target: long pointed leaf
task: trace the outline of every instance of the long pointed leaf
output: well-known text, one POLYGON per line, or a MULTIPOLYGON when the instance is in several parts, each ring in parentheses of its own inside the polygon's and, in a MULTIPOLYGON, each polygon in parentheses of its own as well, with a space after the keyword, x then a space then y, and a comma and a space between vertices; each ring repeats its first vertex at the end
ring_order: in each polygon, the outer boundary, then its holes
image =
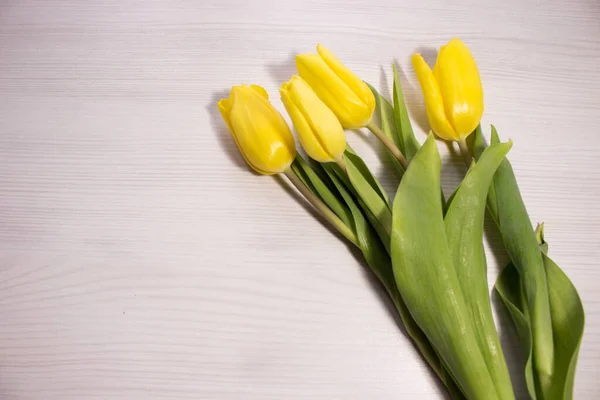
POLYGON ((398 134, 396 128, 394 113, 394 109, 391 103, 384 97, 371 85, 365 82, 368 86, 376 99, 376 108, 375 112, 378 117, 381 130, 393 141, 396 146, 401 147, 401 142, 398 134))
POLYGON ((400 184, 393 206, 392 265, 397 286, 414 319, 426 335, 468 398, 493 400, 499 398, 476 340, 473 325, 457 277, 446 238, 440 194, 440 169, 441 163, 434 138, 430 135, 409 166, 400 184))
POLYGON ((585 316, 583 306, 578 293, 572 282, 554 261, 547 256, 548 244, 544 239, 543 224, 540 224, 536 230, 536 235, 542 254, 547 275, 554 340, 555 356, 555 363, 551 379, 547 381, 541 380, 540 384, 545 399, 556 400, 562 399, 569 400, 573 398, 573 394, 576 366, 585 323, 585 316))
POLYGON ((507 308, 516 329, 522 349, 526 356, 525 358, 526 362, 524 371, 528 393, 532 400, 537 400, 532 361, 532 342, 531 329, 529 319, 525 314, 522 302, 521 284, 517 270, 511 262, 500 273, 495 284, 495 289, 500 298, 507 308))
POLYGON ((544 254, 544 265, 547 274, 554 340, 555 358, 554 367, 550 379, 540 378, 544 399, 551 400, 569 400, 573 398, 573 392, 577 360, 584 329, 585 319, 583 307, 576 289, 564 272, 548 257, 544 254))
POLYGON ((350 149, 345 152, 344 158, 347 164, 352 164, 352 166, 361 175, 360 179, 363 180, 370 185, 373 191, 387 204, 389 204, 389 198, 387 194, 382 186, 377 179, 372 173, 364 161, 355 153, 350 149))
POLYGON ((409 117, 405 102, 400 79, 396 65, 392 64, 393 69, 394 83, 393 89, 394 115, 397 133, 399 137, 400 149, 409 161, 414 157, 420 147, 419 143, 415 137, 409 117))
POLYGON ((474 324, 477 341, 493 380, 500 399, 515 399, 509 374, 493 319, 487 281, 487 270, 483 242, 483 228, 487 193, 495 171, 512 145, 511 142, 489 146, 484 152, 479 160, 470 170, 450 200, 450 205, 444 220, 448 243, 462 292, 470 312, 470 316, 474 324))
MULTIPOLYGON (((544 264, 528 214, 523 201, 510 162, 505 158, 497 170, 493 180, 492 188, 488 197, 489 210, 499 229, 505 246, 512 262, 519 272, 527 300, 527 310, 531 316, 530 324, 532 329, 534 366, 540 375, 550 375, 554 361, 554 352, 549 297, 544 264)), ((496 130, 492 126, 492 144, 499 142, 496 130)), ((483 141, 483 137, 475 138, 476 158, 478 149, 483 141)), ((474 134, 481 136, 481 129, 474 134)))
POLYGON ((547 243, 543 241, 543 234, 542 227, 538 227, 537 236, 539 245, 542 252, 548 285, 555 353, 554 364, 550 375, 537 375, 532 366, 531 347, 531 332, 529 320, 526 311, 526 301, 518 294, 521 287, 520 278, 516 269, 513 264, 509 264, 501 273, 496 284, 495 288, 509 311, 517 329, 521 345, 528 356, 525 368, 525 373, 528 391, 532 399, 541 398, 545 400, 572 400, 577 360, 585 323, 584 309, 576 289, 564 272, 545 254, 547 250, 547 243))
POLYGON ((348 177, 354 191, 379 223, 383 234, 381 238, 384 242, 389 240, 391 230, 392 218, 391 209, 389 205, 389 198, 376 179, 372 174, 362 159, 355 154, 347 151, 345 157, 348 177))
POLYGON ((412 317, 401 296, 396 285, 392 268, 391 260, 384 246, 374 230, 369 225, 358 205, 353 197, 330 166, 325 166, 325 170, 350 209, 354 219, 358 241, 367 263, 392 300, 401 318, 403 324, 409 336, 413 341, 426 361, 447 387, 452 398, 456 400, 464 399, 464 397, 452 379, 444 369, 436 352, 427 338, 412 317))
MULTIPOLYGON (((381 130, 389 137, 399 149, 401 146, 400 138, 397 132, 394 117, 394 109, 387 99, 380 95, 378 91, 371 85, 365 82, 369 87, 373 94, 376 100, 376 106, 375 113, 378 117, 381 130)), ((387 151, 387 153, 392 164, 401 176, 405 171, 404 169, 397 159, 391 152, 387 151)))

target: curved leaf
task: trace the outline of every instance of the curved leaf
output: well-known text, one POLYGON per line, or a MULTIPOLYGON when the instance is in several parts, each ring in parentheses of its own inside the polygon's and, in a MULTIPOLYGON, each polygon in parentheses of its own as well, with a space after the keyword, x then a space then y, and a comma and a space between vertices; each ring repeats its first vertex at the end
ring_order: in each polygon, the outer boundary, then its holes
POLYGON ((576 366, 585 323, 583 306, 576 289, 564 272, 548 257, 544 254, 544 265, 547 274, 554 340, 555 360, 554 367, 550 379, 545 380, 540 378, 544 399, 555 400, 569 400, 573 398, 573 394, 576 366))
POLYGON ((459 284, 447 242, 443 218, 442 202, 440 196, 440 160, 434 138, 430 135, 409 166, 401 182, 393 204, 392 263, 396 284, 412 316, 428 338, 468 398, 493 400, 499 398, 476 340, 472 321, 459 284))
POLYGON ((439 357, 424 333, 413 319, 396 286, 390 257, 376 233, 369 225, 352 195, 348 191, 335 172, 325 167, 326 171, 352 213, 358 241, 367 263, 390 297, 399 314, 407 333, 419 350, 422 356, 447 387, 452 398, 456 400, 464 399, 464 397, 452 379, 442 365, 439 357))
POLYGON ((544 394, 544 399, 555 400, 563 399, 568 400, 573 398, 574 381, 579 350, 584 331, 585 317, 583 306, 577 290, 571 281, 555 262, 547 256, 548 244, 544 239, 542 223, 536 230, 536 235, 541 250, 548 281, 549 295, 554 339, 555 361, 551 378, 547 381, 541 380, 541 388, 544 394))
POLYGON ((493 319, 487 281, 487 270, 483 242, 483 228, 487 193, 494 173, 513 143, 491 145, 483 153, 479 161, 472 166, 457 190, 453 195, 444 222, 448 243, 460 285, 474 325, 477 342, 492 378, 500 399, 515 399, 509 374, 493 319))
POLYGON ((526 355, 525 376, 528 392, 532 400, 537 400, 534 379, 534 375, 532 361, 532 342, 531 329, 529 319, 524 312, 522 299, 521 286, 518 273, 513 264, 509 263, 500 273, 495 284, 495 290, 506 307, 514 323, 521 346, 526 355))
POLYGON ((552 370, 549 376, 536 374, 532 366, 531 347, 531 331, 528 317, 525 308, 526 302, 520 292, 521 285, 519 276, 514 265, 510 264, 502 271, 496 283, 495 289, 508 309, 515 324, 521 344, 527 355, 525 373, 528 391, 532 399, 541 398, 545 400, 572 400, 573 394, 576 366, 585 323, 585 317, 582 303, 575 287, 558 265, 545 254, 548 245, 543 239, 543 226, 539 226, 536 231, 539 244, 544 262, 544 266, 547 277, 553 331, 555 356, 552 370))
MULTIPOLYGON (((531 316, 530 324, 532 329, 534 366, 540 375, 550 375, 552 368, 554 355, 552 325, 548 289, 544 264, 528 214, 520 193, 514 173, 508 160, 504 159, 495 174, 488 198, 488 210, 497 224, 505 246, 512 262, 519 272, 527 301, 527 310, 531 316)), ((475 145, 475 156, 483 141, 480 130, 476 130, 475 145)), ((496 130, 493 126, 491 144, 499 142, 496 130)))

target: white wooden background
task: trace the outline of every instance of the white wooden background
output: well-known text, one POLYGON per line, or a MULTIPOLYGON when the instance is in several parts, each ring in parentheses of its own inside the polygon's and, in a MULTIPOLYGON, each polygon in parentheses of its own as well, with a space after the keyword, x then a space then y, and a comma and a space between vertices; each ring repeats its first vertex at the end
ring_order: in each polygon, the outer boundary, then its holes
MULTIPOLYGON (((363 78, 388 93, 392 59, 401 67, 411 114, 421 141, 427 124, 409 57, 418 48, 431 58, 436 48, 457 35, 472 48, 484 82, 486 109, 483 122, 496 124, 502 136, 516 141, 510 156, 533 221, 545 221, 551 255, 575 282, 588 316, 576 381, 576 399, 597 399, 600 392, 600 270, 599 266, 600 196, 600 3, 596 0, 510 0, 488 5, 485 1, 331 0, 194 1, 190 0, 1 0, 0 5, 0 399, 18 399, 438 399, 444 398, 435 381, 399 328, 357 255, 332 233, 282 181, 249 173, 226 131, 214 104, 231 85, 243 82, 264 84, 281 110, 276 88, 294 72, 293 54, 313 51, 317 41, 326 45, 363 78)), ((377 143, 368 136, 348 132, 348 138, 391 190, 396 181, 379 161, 377 143)), ((464 172, 462 160, 441 144, 446 189, 455 186, 464 172)), ((490 286, 507 258, 497 234, 491 228, 488 237, 490 286)), ((522 367, 512 328, 503 322, 500 330, 514 374, 522 367)), ((515 380, 520 398, 525 398, 521 379, 515 380)), ((499 321, 508 321, 499 306, 499 321)))

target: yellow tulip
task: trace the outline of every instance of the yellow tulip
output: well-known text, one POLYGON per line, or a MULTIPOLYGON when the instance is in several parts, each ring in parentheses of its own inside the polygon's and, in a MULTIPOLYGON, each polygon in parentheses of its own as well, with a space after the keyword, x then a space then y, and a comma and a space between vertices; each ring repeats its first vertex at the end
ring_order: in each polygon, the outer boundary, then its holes
POLYGON ((223 118, 228 126, 239 149, 246 161, 253 169, 262 174, 275 174, 284 172, 289 168, 295 157, 296 153, 295 143, 289 127, 283 117, 268 101, 268 95, 264 88, 254 85, 243 85, 232 87, 229 98, 222 99, 217 103, 223 118))
POLYGON ((461 40, 454 38, 446 45, 441 47, 434 67, 432 71, 420 54, 413 54, 412 62, 422 90, 424 95, 428 119, 432 129, 439 137, 445 140, 462 141, 474 131, 481 119, 483 112, 483 91, 479 73, 475 62, 469 50, 461 40))
POLYGON ((300 76, 293 76, 290 81, 282 84, 280 91, 282 101, 295 127, 301 144, 308 155, 315 160, 321 162, 330 162, 341 160, 346 146, 346 142, 343 128, 335 115, 319 98, 305 81, 300 76))
POLYGON ((366 126, 371 120, 376 104, 374 96, 368 86, 349 69, 343 65, 335 55, 322 45, 317 45, 317 54, 301 54, 296 57, 296 64, 299 74, 312 88, 319 97, 335 114, 344 128, 354 129, 366 126))

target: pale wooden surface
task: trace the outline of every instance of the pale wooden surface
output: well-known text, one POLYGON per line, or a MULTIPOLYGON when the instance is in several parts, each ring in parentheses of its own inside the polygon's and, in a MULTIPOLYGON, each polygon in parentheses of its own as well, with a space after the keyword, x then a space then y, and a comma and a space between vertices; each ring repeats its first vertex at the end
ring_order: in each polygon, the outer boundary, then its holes
MULTIPOLYGON (((600 390, 600 270, 598 265, 600 217, 600 88, 600 4, 597 0, 505 1, 492 6, 476 0, 411 2, 406 0, 262 1, 112 1, 2 0, 0 12, 0 399, 222 399, 442 399, 431 375, 395 323, 357 256, 273 179, 248 173, 213 104, 230 85, 242 82, 264 84, 282 110, 276 88, 294 72, 292 54, 311 51, 316 42, 324 43, 362 77, 388 92, 391 60, 397 59, 403 71, 410 110, 421 140, 426 123, 408 56, 418 48, 427 53, 457 35, 470 45, 480 67, 487 97, 484 124, 495 123, 503 136, 516 142, 510 155, 533 221, 545 221, 551 254, 578 286, 588 317, 576 382, 576 399, 596 399, 600 390)), ((349 132, 349 140, 393 190, 393 175, 384 173, 372 141, 349 132)), ((441 146, 444 155, 446 188, 454 187, 464 170, 460 159, 441 146)), ((507 259, 494 232, 490 236, 490 280, 507 259)), ((501 327, 513 370, 521 368, 511 328, 501 327)))

